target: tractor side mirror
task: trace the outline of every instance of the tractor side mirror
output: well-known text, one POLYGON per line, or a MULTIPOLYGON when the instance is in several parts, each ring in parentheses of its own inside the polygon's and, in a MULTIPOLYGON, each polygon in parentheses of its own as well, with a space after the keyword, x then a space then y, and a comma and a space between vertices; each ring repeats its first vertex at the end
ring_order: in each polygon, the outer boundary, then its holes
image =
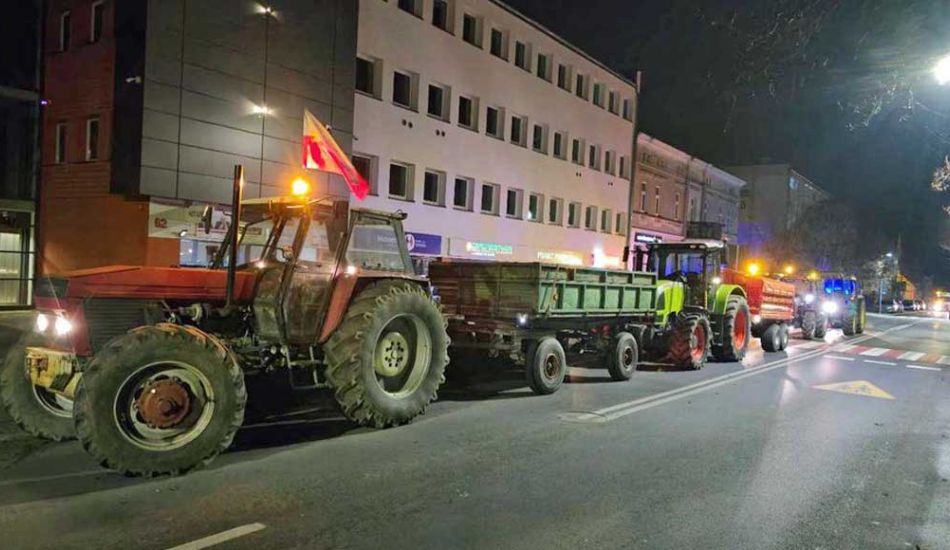
POLYGON ((201 218, 200 224, 205 234, 209 234, 211 229, 213 213, 213 207, 210 205, 206 205, 204 209, 201 218))

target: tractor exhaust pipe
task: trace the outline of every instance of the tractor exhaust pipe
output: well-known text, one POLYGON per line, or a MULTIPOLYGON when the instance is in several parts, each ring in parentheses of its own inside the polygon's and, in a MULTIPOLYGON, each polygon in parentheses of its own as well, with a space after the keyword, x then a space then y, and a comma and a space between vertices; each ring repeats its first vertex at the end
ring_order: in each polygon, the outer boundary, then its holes
POLYGON ((244 169, 243 165, 235 165, 234 170, 231 210, 231 226, 227 237, 231 240, 228 244, 228 254, 229 252, 226 280, 226 307, 231 307, 233 300, 236 275, 237 255, 237 249, 239 242, 239 233, 241 214, 242 195, 244 179, 244 169))

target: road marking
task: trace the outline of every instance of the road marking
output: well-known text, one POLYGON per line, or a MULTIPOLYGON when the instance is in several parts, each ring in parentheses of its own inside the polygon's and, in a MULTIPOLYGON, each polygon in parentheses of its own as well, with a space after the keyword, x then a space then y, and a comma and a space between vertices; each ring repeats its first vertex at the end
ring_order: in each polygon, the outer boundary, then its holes
POLYGON ((223 543, 244 536, 263 530, 267 527, 260 523, 253 523, 234 528, 226 531, 174 547, 168 550, 199 550, 223 543))
POLYGON ((942 369, 938 367, 933 367, 917 365, 906 365, 907 368, 923 370, 934 371, 942 371, 942 369))
POLYGON ((879 356, 885 353, 890 350, 884 348, 872 348, 861 353, 861 355, 872 356, 879 356))
POLYGON ((909 351, 900 355, 897 359, 903 360, 914 361, 919 359, 925 355, 925 353, 915 352, 909 351))
POLYGON ((863 362, 868 363, 883 365, 891 366, 895 366, 898 364, 893 362, 884 361, 869 359, 864 359, 863 362))
POLYGON ((793 346, 797 348, 808 349, 813 349, 825 345, 825 342, 821 341, 806 341, 801 343, 796 344, 793 346))
POLYGON ((855 361, 855 358, 851 357, 847 357, 834 355, 826 355, 823 357, 830 359, 849 361, 855 361))
POLYGON ((831 351, 848 352, 850 351, 854 348, 858 346, 851 344, 840 344, 838 345, 833 347, 831 351))
POLYGON ((892 395, 866 380, 857 380, 852 381, 812 386, 814 389, 878 398, 892 400, 896 399, 892 395))
POLYGON ((10 480, 0 481, 0 487, 10 486, 22 484, 39 483, 77 477, 82 477, 99 475, 108 476, 115 476, 115 473, 104 469, 99 469, 95 470, 89 470, 77 472, 27 478, 14 479, 10 480))

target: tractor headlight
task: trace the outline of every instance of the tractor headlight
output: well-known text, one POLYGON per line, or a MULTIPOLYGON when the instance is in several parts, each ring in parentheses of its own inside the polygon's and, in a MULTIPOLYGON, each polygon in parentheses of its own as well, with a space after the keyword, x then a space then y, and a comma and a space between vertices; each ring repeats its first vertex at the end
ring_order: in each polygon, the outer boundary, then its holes
POLYGON ((50 323, 49 318, 46 314, 40 313, 36 319, 35 326, 35 330, 40 333, 45 333, 49 327, 50 323))
POLYGON ((522 313, 517 315, 517 321, 519 326, 524 326, 527 324, 528 320, 528 315, 524 313, 522 313))
POLYGON ((810 304, 814 302, 815 298, 814 294, 809 293, 804 296, 804 300, 806 304, 810 304))
POLYGON ((823 301, 821 308, 822 312, 828 314, 835 314, 838 310, 838 304, 833 301, 823 301))
POLYGON ((68 334, 72 330, 73 326, 69 320, 62 316, 57 316, 57 317, 54 323, 54 331, 57 336, 64 336, 68 334))
POLYGON ((762 320, 762 316, 757 314, 752 317, 752 322, 753 324, 757 324, 761 322, 762 320))

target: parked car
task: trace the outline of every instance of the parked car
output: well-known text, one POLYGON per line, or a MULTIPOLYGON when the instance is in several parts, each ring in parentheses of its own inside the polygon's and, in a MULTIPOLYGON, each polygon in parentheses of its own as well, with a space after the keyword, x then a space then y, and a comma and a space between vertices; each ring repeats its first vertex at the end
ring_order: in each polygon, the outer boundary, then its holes
POLYGON ((896 300, 885 300, 883 303, 884 312, 889 313, 899 313, 903 311, 903 305, 900 301, 896 300))
POLYGON ((926 311, 927 307, 926 303, 922 300, 915 300, 915 303, 917 307, 917 311, 926 311))
POLYGON ((917 311, 916 301, 910 299, 906 299, 902 301, 903 311, 917 311))

